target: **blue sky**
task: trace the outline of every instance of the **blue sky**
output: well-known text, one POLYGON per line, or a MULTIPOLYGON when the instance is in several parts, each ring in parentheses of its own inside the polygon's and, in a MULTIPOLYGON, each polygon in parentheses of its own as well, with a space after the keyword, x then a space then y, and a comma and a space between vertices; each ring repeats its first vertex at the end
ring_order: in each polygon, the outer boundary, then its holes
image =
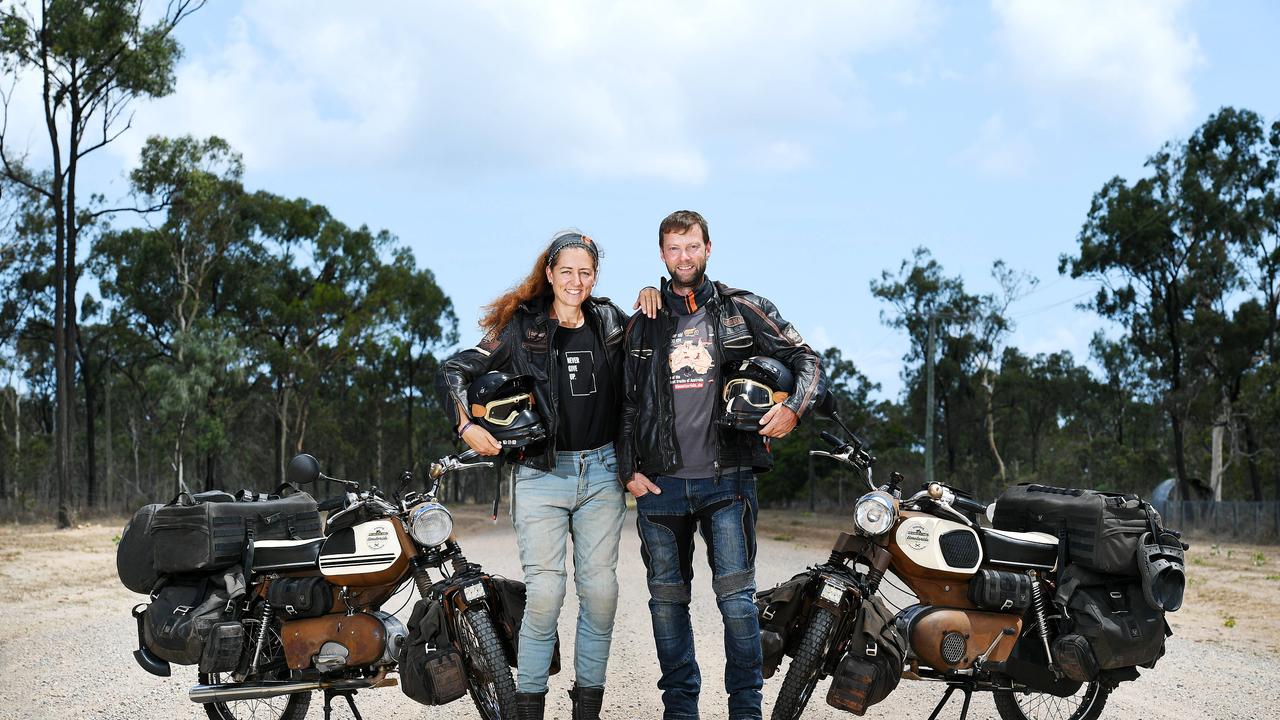
MULTIPOLYGON (((989 266, 997 258, 1040 277, 1040 286, 1010 310, 1019 325, 1010 342, 1031 353, 1068 349, 1082 359, 1099 320, 1072 307, 1092 286, 1057 276, 1058 255, 1072 251, 1092 195, 1112 175, 1134 178, 1161 142, 1186 136, 1223 104, 1249 108, 1271 120, 1280 116, 1280 55, 1274 51, 1280 5, 1266 2, 831 2, 517 2, 419 3, 224 2, 203 9, 179 29, 185 51, 174 96, 137 106, 133 130, 94 161, 91 178, 111 197, 124 192, 124 175, 148 133, 222 135, 244 154, 249 186, 320 202, 348 223, 387 228, 407 243, 455 302, 464 345, 475 340, 477 308, 520 278, 554 230, 575 225, 598 239, 606 253, 598 290, 628 308, 638 288, 659 278, 656 225, 669 211, 690 207, 708 217, 714 242, 709 275, 770 297, 814 346, 836 345, 890 396, 897 396, 905 337, 882 325, 867 283, 923 245, 974 292, 990 290, 989 266)), ((17 104, 10 123, 19 128, 32 107, 17 104)))

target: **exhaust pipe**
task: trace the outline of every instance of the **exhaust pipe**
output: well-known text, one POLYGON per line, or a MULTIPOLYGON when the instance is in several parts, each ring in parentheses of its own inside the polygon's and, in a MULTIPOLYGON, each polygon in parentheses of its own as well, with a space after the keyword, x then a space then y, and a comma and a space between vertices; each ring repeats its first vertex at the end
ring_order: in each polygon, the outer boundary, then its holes
POLYGON ((275 696, 319 690, 324 687, 320 681, 307 681, 305 682, 244 683, 231 683, 211 685, 197 684, 189 691, 189 699, 196 703, 230 702, 270 698, 275 696))
POLYGON ((363 689, 395 684, 395 680, 385 681, 386 669, 371 678, 320 681, 274 682, 203 684, 193 686, 189 692, 189 699, 195 703, 231 702, 269 698, 283 695, 329 689, 363 689))

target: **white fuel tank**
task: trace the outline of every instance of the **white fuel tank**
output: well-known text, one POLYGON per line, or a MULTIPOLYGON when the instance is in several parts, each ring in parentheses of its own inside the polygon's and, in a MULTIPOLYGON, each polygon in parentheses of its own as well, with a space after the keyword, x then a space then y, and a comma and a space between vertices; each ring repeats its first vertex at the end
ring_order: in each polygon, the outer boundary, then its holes
POLYGON ((400 536, 391 520, 379 519, 361 523, 330 535, 326 540, 319 558, 319 566, 324 576, 330 579, 334 585, 362 586, 380 584, 391 571, 400 569, 409 561, 403 550, 400 536))
POLYGON ((909 517, 901 522, 896 530, 895 539, 899 549, 913 563, 927 569, 963 575, 974 575, 983 561, 982 549, 977 533, 972 529, 958 522, 930 516, 909 517))

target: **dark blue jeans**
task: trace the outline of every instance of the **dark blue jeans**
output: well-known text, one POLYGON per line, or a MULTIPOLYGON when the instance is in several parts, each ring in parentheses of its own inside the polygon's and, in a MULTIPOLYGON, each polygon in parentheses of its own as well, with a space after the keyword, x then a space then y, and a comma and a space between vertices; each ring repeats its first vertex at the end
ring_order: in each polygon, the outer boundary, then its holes
POLYGON ((701 682, 689 613, 693 572, 693 538, 695 529, 703 538, 712 575, 712 584, 724 624, 725 680, 730 720, 761 718, 762 659, 757 612, 754 606, 757 502, 754 476, 748 471, 723 475, 718 484, 711 478, 689 480, 663 476, 652 479, 663 491, 638 498, 638 526, 650 593, 649 604, 661 674, 658 686, 663 692, 665 720, 695 720, 698 716, 698 700, 701 682))

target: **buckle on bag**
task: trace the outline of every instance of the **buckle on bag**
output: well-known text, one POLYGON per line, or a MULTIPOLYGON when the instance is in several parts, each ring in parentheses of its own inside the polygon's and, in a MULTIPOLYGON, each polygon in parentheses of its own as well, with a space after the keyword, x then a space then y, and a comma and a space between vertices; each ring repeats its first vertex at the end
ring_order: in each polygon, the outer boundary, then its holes
POLYGON ((193 606, 186 605, 176 606, 172 614, 179 615, 184 615, 190 612, 193 606))
POLYGON ((760 615, 765 620, 770 620, 774 617, 775 613, 773 609, 773 605, 769 604, 760 615))
POLYGON ((878 644, 874 641, 869 641, 864 651, 864 655, 867 657, 876 657, 878 654, 878 644))

